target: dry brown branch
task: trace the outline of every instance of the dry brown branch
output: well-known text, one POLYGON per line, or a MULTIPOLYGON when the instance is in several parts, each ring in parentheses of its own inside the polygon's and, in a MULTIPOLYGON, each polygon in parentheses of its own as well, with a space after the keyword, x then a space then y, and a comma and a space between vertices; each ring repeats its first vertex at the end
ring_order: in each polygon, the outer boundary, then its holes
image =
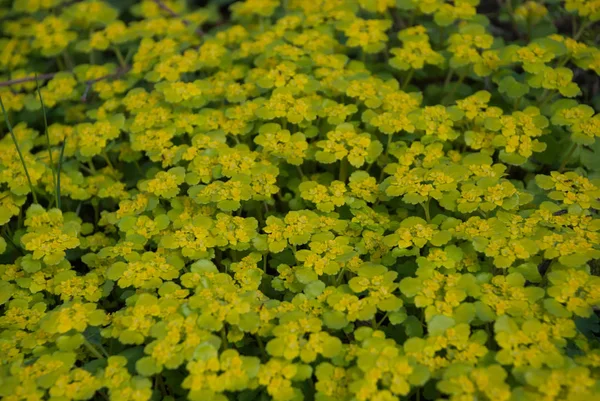
MULTIPOLYGON (((97 82, 107 79, 119 77, 128 72, 131 68, 129 65, 124 67, 120 67, 114 72, 92 80, 85 81, 86 87, 85 91, 80 100, 84 102, 87 100, 87 96, 92 85, 97 82)), ((54 73, 39 74, 41 75, 27 77, 0 82, 0 87, 7 87, 13 85, 29 82, 33 82, 37 80, 44 80, 53 78, 59 72, 52 72, 54 73)))
POLYGON ((89 91, 94 83, 101 81, 105 79, 115 78, 119 77, 128 72, 132 68, 129 66, 123 66, 125 67, 120 67, 113 73, 91 80, 86 81, 86 88, 81 98, 81 102, 86 102, 89 91))
MULTIPOLYGON (((36 76, 30 76, 32 77, 27 77, 9 80, 1 82, 0 83, 0 87, 12 86, 13 85, 29 82, 33 82, 36 80, 36 76)), ((42 80, 50 79, 54 77, 57 73, 58 72, 54 72, 52 73, 48 73, 37 75, 37 79, 42 80)))
MULTIPOLYGON (((160 8, 171 15, 172 17, 181 19, 182 22, 187 26, 192 26, 192 23, 188 20, 182 17, 166 5, 160 0, 153 0, 155 4, 157 4, 159 8, 160 8)), ((200 27, 199 27, 195 29, 196 34, 200 36, 204 35, 204 33, 200 27)))

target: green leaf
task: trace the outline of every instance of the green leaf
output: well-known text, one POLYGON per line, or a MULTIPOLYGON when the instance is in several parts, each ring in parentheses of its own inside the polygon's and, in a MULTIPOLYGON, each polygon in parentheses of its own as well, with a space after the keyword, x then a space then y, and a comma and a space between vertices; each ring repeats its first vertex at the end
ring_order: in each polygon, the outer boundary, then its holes
POLYGON ((314 270, 310 268, 305 267, 303 268, 299 268, 295 269, 295 275, 299 282, 303 284, 307 284, 312 282, 318 279, 318 276, 314 270))
POLYGON ((434 235, 430 241, 431 244, 435 246, 440 246, 444 245, 449 242, 452 238, 452 234, 448 231, 443 230, 439 232, 434 235))
POLYGON ((512 76, 507 76, 502 78, 498 84, 498 89, 500 93, 503 93, 510 98, 513 99, 521 98, 526 95, 529 91, 529 86, 525 84, 519 82, 512 76))
POLYGON ((453 318, 447 316, 441 315, 436 315, 431 318, 428 323, 427 326, 429 334, 433 336, 443 335, 447 329, 454 326, 456 322, 453 318))
POLYGON ((348 325, 348 321, 343 313, 339 311, 327 311, 323 313, 323 321, 325 325, 329 328, 336 330, 341 329, 348 325))
POLYGON ((405 328, 405 332, 408 337, 423 337, 423 328, 420 320, 415 316, 411 315, 407 317, 404 323, 405 328))
POLYGON ((151 357, 147 356, 143 357, 136 362, 136 369, 139 374, 143 376, 151 376, 155 374, 161 372, 162 368, 156 364, 156 363, 151 357))
POLYGON ((554 299, 548 298, 543 301, 545 309, 551 314, 557 317, 563 318, 567 318, 571 316, 571 314, 564 306, 554 299))
POLYGON ((408 314, 404 308, 401 308, 403 309, 393 312, 389 313, 388 316, 389 322, 393 325, 397 325, 401 324, 408 318, 408 314))
POLYGON ((422 365, 417 365, 413 367, 413 372, 409 375, 408 380, 409 383, 414 386, 422 386, 429 380, 431 375, 428 368, 422 365))

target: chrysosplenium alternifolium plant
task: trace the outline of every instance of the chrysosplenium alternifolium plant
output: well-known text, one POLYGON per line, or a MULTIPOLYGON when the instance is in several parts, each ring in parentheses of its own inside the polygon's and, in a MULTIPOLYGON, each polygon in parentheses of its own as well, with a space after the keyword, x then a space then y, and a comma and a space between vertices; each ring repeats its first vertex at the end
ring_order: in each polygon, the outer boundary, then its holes
POLYGON ((405 400, 504 401, 594 401, 600 399, 600 113, 599 0, 489 1, 469 0, 273 0, 215 1, 200 9, 183 1, 1 0, 0 95, 3 109, 0 147, 0 396, 3 400, 224 401, 382 401, 405 400))

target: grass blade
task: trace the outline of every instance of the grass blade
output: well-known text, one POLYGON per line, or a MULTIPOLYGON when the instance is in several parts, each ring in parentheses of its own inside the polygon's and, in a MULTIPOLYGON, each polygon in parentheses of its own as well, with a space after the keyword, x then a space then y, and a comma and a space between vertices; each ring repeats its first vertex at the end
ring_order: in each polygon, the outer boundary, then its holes
POLYGON ((24 158, 15 135, 13 131, 12 125, 11 125, 1 97, 0 98, 0 106, 4 115, 5 121, 10 133, 16 148, 22 164, 25 172, 26 177, 28 181, 33 198, 35 203, 38 204, 37 196, 34 189, 24 158))
POLYGON ((57 205, 58 209, 61 209, 60 181, 60 177, 63 161, 65 146, 66 148, 67 137, 65 136, 63 143, 61 147, 57 171, 56 195, 57 199, 57 205))
POLYGON ((53 179, 53 183, 55 187, 55 195, 57 207, 60 209, 60 202, 58 193, 57 188, 57 178, 55 170, 55 166, 53 162, 52 152, 51 148, 49 135, 48 130, 47 115, 40 88, 38 78, 37 80, 37 73, 35 77, 36 86, 42 109, 44 119, 44 123, 45 135, 47 144, 47 148, 49 155, 49 159, 51 167, 52 175, 53 179))

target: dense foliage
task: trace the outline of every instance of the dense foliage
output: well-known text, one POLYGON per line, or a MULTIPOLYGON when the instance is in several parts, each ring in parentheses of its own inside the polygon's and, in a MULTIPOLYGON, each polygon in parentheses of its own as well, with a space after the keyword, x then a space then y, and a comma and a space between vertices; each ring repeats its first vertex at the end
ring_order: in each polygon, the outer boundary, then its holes
POLYGON ((600 216, 600 97, 599 0, 492 1, 462 0, 254 0, 194 6, 182 1, 2 0, 0 50, 0 97, 2 101, 0 160, 0 397, 4 400, 162 400, 389 401, 396 400, 591 401, 600 399, 600 216))

